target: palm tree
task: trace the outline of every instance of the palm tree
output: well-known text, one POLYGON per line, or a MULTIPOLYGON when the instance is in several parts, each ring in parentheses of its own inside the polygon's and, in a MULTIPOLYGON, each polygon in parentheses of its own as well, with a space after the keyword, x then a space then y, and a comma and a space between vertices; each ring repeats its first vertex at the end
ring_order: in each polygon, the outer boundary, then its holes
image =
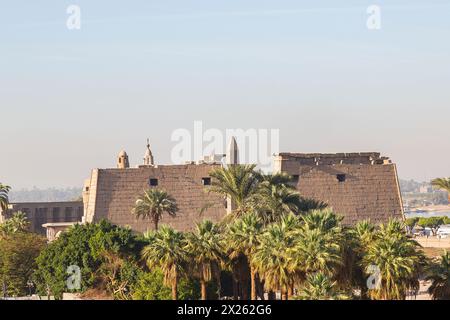
POLYGON ((13 214, 7 221, 13 233, 26 231, 27 230, 29 226, 29 222, 26 214, 21 211, 18 211, 14 213, 13 214))
POLYGON ((163 214, 166 213, 171 216, 175 216, 178 210, 177 204, 175 199, 169 195, 166 191, 158 189, 149 189, 142 194, 136 201, 134 208, 132 209, 132 213, 138 217, 149 218, 153 221, 155 230, 158 230, 158 224, 161 219, 163 214))
POLYGON ((395 300, 405 299, 408 290, 418 290, 419 286, 418 277, 424 265, 425 259, 417 242, 412 239, 407 237, 404 225, 402 222, 391 220, 386 225, 382 225, 374 241, 367 247, 367 253, 363 259, 364 266, 368 268, 374 265, 379 273, 379 287, 369 290, 369 295, 372 299, 395 300))
POLYGON ((377 234, 375 226, 368 220, 361 220, 354 227, 348 230, 346 248, 348 248, 347 253, 347 260, 342 269, 340 274, 347 274, 343 276, 353 285, 360 288, 360 299, 367 299, 368 288, 367 285, 367 279, 363 262, 364 257, 367 253, 368 248, 376 238, 377 234))
POLYGON ((323 273, 331 277, 335 277, 342 268, 344 263, 345 241, 345 234, 343 229, 340 225, 341 218, 337 217, 331 210, 326 209, 324 210, 314 210, 309 212, 305 215, 300 217, 302 222, 299 229, 294 231, 295 237, 292 247, 288 249, 288 267, 289 271, 297 275, 297 279, 303 282, 308 274, 319 272, 323 273))
POLYGON ((295 231, 298 227, 300 221, 292 214, 283 216, 279 222, 268 225, 265 231, 260 237, 260 243, 252 257, 252 264, 260 275, 263 280, 266 289, 273 292, 280 290, 285 293, 287 298, 289 292, 291 292, 296 276, 295 272, 289 271, 288 262, 289 257, 288 253, 294 242, 295 235, 295 231))
POLYGON ((207 300, 206 284, 215 276, 216 280, 218 280, 218 285, 220 285, 220 265, 219 265, 223 258, 222 236, 219 227, 211 221, 206 220, 196 225, 195 232, 186 234, 186 238, 187 242, 186 249, 190 256, 200 277, 201 291, 202 300, 207 300))
POLYGON ((250 267, 251 287, 251 299, 256 301, 256 277, 257 273, 252 261, 252 257, 259 242, 259 236, 262 232, 263 224, 260 218, 254 213, 247 213, 240 218, 234 221, 228 228, 226 235, 226 241, 229 252, 229 257, 232 259, 238 259, 240 255, 246 255, 250 267))
POLYGON ((337 283, 332 281, 328 276, 323 273, 314 273, 308 275, 306 282, 303 288, 300 293, 299 298, 302 300, 340 300, 349 299, 348 296, 340 292, 336 289, 337 283))
POLYGON ((291 189, 295 189, 295 185, 294 187, 292 183, 293 181, 293 177, 283 172, 279 172, 281 173, 265 174, 259 173, 258 177, 261 185, 264 186, 284 186, 291 189))
POLYGON ((429 294, 431 294, 432 298, 436 300, 450 300, 450 255, 448 251, 445 251, 441 257, 439 262, 431 265, 428 271, 428 275, 425 280, 432 281, 432 283, 428 290, 429 294))
POLYGON ((306 230, 318 229, 323 232, 338 235, 342 235, 342 229, 340 225, 341 221, 342 221, 342 217, 338 217, 331 209, 320 209, 318 210, 312 210, 302 217, 304 224, 302 228, 306 230))
POLYGON ((172 296, 173 300, 178 300, 178 284, 179 278, 185 264, 188 255, 185 249, 186 243, 183 233, 176 231, 170 227, 162 225, 161 229, 150 234, 150 243, 144 247, 141 254, 147 265, 150 268, 160 267, 164 274, 164 283, 172 288, 172 296))
POLYGON ((369 245, 374 239, 376 235, 375 228, 375 226, 368 220, 363 220, 358 222, 352 230, 352 232, 357 239, 360 243, 362 249, 367 248, 369 245))
POLYGON ((305 274, 317 272, 321 272, 330 276, 334 275, 337 269, 342 263, 342 257, 341 253, 342 249, 340 238, 334 239, 333 234, 328 234, 319 229, 304 229, 298 237, 293 247, 289 252, 290 258, 290 267, 291 271, 300 270, 305 274))
POLYGON ((236 206, 234 213, 235 216, 239 216, 246 213, 251 206, 251 201, 257 192, 258 191, 259 175, 255 170, 256 165, 231 165, 226 168, 222 167, 213 170, 210 175, 213 179, 208 191, 222 195, 230 199, 232 203, 236 206))
POLYGON ((297 213, 300 201, 299 193, 283 184, 262 184, 259 193, 255 196, 256 202, 256 206, 261 213, 261 217, 265 224, 271 223, 277 221, 286 214, 293 213, 297 213))
POLYGON ((450 177, 448 178, 437 178, 432 180, 431 182, 434 187, 444 190, 448 192, 448 198, 450 203, 450 177))
POLYGON ((8 194, 11 188, 8 186, 1 183, 0 184, 0 210, 2 211, 6 211, 8 208, 9 201, 8 200, 8 194))
POLYGON ((0 225, 0 235, 2 236, 6 236, 17 233, 18 232, 23 232, 28 230, 29 224, 26 214, 20 211, 19 211, 17 212, 16 212, 8 219, 1 224, 0 225))
POLYGON ((300 197, 298 207, 298 213, 306 214, 307 213, 312 210, 319 210, 326 209, 329 205, 325 202, 318 200, 308 198, 300 197))

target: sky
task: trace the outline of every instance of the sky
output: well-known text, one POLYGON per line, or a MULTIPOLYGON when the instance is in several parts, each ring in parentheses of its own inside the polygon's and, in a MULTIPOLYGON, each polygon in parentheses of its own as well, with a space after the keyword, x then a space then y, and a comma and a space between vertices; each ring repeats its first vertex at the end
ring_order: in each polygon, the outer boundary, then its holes
POLYGON ((172 133, 181 127, 193 131, 194 121, 202 121, 204 128, 279 129, 281 152, 344 152, 377 151, 391 158, 397 165, 400 178, 423 181, 436 177, 450 176, 450 62, 450 0, 391 0, 387 1, 323 0, 310 1, 292 0, 187 0, 105 1, 70 0, 10 1, 0 0, 0 181, 15 188, 81 186, 93 168, 114 167, 119 150, 126 149, 132 166, 140 164, 149 138, 156 164, 169 164, 175 143, 171 139, 172 133), (69 30, 66 25, 69 5, 78 5, 81 10, 81 29, 69 30), (369 5, 379 5, 381 29, 372 31, 366 27, 369 5))

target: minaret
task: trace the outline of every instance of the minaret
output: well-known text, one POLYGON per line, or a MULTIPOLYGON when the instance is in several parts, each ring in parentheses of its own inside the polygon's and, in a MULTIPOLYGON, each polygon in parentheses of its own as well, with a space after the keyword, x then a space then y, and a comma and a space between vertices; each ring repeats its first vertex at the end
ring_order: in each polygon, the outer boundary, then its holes
POLYGON ((117 168, 122 169, 130 168, 129 167, 129 161, 128 156, 126 152, 122 150, 119 154, 118 157, 117 168))
POLYGON ((239 154, 238 150, 237 143, 234 136, 232 137, 231 138, 230 143, 228 148, 226 156, 226 160, 228 165, 232 165, 239 164, 239 154))
POLYGON ((152 153, 150 149, 149 139, 147 139, 147 148, 145 154, 144 161, 144 165, 149 166, 153 166, 154 164, 154 159, 152 153))

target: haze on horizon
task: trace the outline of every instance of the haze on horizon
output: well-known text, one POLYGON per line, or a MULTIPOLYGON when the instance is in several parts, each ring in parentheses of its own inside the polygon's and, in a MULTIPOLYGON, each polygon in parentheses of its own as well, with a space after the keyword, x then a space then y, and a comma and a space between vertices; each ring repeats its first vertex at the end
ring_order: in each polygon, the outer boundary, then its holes
POLYGON ((280 152, 344 152, 377 151, 391 158, 397 165, 400 178, 422 181, 450 175, 450 107, 450 41, 450 0, 434 0, 346 1, 339 4, 331 0, 306 1, 290 0, 178 0, 152 1, 136 0, 127 2, 74 0, 33 2, 19 0, 12 2, 1 1, 0 18, 0 181, 15 188, 81 186, 92 168, 114 167, 118 151, 127 150, 132 165, 141 164, 148 136, 156 163, 170 163, 171 133, 178 128, 193 130, 194 121, 201 120, 205 128, 280 129, 280 152), (66 9, 72 3, 81 7, 81 30, 68 30, 66 9), (381 9, 381 30, 367 30, 367 6, 377 4, 381 9))

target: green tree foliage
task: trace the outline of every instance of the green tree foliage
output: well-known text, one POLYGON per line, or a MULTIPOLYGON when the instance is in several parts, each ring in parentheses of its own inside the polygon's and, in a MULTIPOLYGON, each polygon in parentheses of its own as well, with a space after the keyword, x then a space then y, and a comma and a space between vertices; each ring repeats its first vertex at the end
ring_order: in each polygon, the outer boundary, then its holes
POLYGON ((109 251, 104 251, 101 255, 101 263, 95 274, 95 282, 94 284, 95 288, 103 290, 109 293, 114 299, 123 300, 128 300, 132 299, 132 293, 131 288, 137 281, 140 269, 136 262, 128 259, 122 255, 109 251))
POLYGON ((292 293, 292 287, 297 277, 296 271, 292 272, 289 265, 290 259, 289 251, 295 243, 296 231, 299 226, 300 222, 298 218, 292 214, 287 214, 281 218, 281 220, 266 227, 264 231, 259 237, 259 244, 255 251, 251 261, 259 275, 264 281, 265 289, 273 291, 280 289, 286 294, 292 293))
POLYGON ((404 231, 405 227, 404 223, 396 220, 391 220, 386 224, 381 226, 375 237, 375 240, 367 246, 367 254, 363 257, 364 266, 367 268, 372 265, 377 267, 380 272, 380 283, 379 287, 369 291, 369 294, 372 299, 393 300, 405 299, 408 290, 418 290, 419 286, 419 276, 425 265, 425 258, 417 242, 407 236, 404 231))
POLYGON ((8 186, 1 183, 0 184, 0 209, 3 211, 7 210, 9 202, 8 194, 11 188, 8 186))
POLYGON ((4 222, 5 223, 0 224, 0 236, 10 235, 19 232, 24 232, 28 230, 29 226, 29 222, 25 213, 19 211, 14 213, 11 217, 4 222))
POLYGON ((266 185, 263 183, 257 196, 256 197, 256 206, 261 213, 260 215, 265 224, 278 221, 283 215, 290 213, 298 214, 300 203, 300 196, 298 192, 283 184, 276 184, 266 185))
POLYGON ((36 259, 46 244, 46 239, 43 237, 36 234, 24 232, 16 232, 0 238, 0 286, 5 286, 7 291, 7 296, 22 296, 28 294, 27 282, 32 279, 32 275, 37 266, 36 259))
POLYGON ((185 249, 186 241, 184 234, 173 229, 173 228, 163 225, 160 230, 149 233, 149 243, 142 249, 142 257, 146 263, 149 269, 160 268, 164 274, 164 284, 172 287, 172 300, 178 300, 178 284, 183 271, 185 271, 188 254, 185 249))
POLYGON ((337 282, 332 280, 326 275, 322 273, 314 273, 308 275, 306 282, 301 291, 299 295, 299 299, 304 300, 345 300, 349 299, 349 295, 347 295, 339 291, 337 287, 337 282))
POLYGON ((411 232, 417 224, 419 220, 419 218, 417 217, 411 217, 413 218, 408 218, 405 220, 405 224, 408 228, 408 231, 411 232))
POLYGON ((135 205, 132 212, 137 218, 141 217, 151 219, 154 225, 154 229, 158 231, 158 224, 161 219, 163 214, 165 213, 171 216, 175 216, 178 210, 178 208, 175 199, 166 192, 166 191, 158 189, 150 189, 145 191, 136 201, 135 205))
POLYGON ((224 252, 223 241, 219 226, 207 220, 197 224, 194 232, 188 233, 186 235, 186 250, 190 256, 191 266, 195 275, 197 275, 200 281, 201 287, 202 300, 207 300, 207 285, 211 280, 216 279, 219 284, 220 282, 220 265, 224 259, 224 252))
POLYGON ((447 191, 449 194, 449 198, 450 196, 450 177, 448 178, 437 178, 432 180, 431 182, 434 187, 439 189, 447 191))
POLYGON ((438 300, 450 300, 450 256, 449 252, 445 251, 440 260, 431 264, 428 270, 428 274, 426 280, 431 281, 431 285, 428 291, 431 295, 433 299, 438 300))
POLYGON ((61 298, 63 292, 67 292, 66 280, 69 276, 67 273, 67 268, 72 265, 78 266, 81 270, 81 291, 83 292, 93 286, 98 280, 98 273, 100 268, 105 261, 105 253, 113 254, 131 261, 137 260, 142 246, 142 242, 137 240, 130 229, 117 227, 103 220, 99 223, 93 224, 76 225, 66 232, 62 234, 59 238, 48 245, 41 253, 37 259, 37 263, 38 267, 34 275, 35 282, 39 293, 46 294, 49 287, 51 293, 57 298, 61 298))
POLYGON ((234 214, 236 216, 246 213, 252 206, 252 201, 257 193, 260 179, 260 175, 255 170, 256 165, 231 165, 226 168, 222 167, 213 170, 209 175, 213 178, 212 185, 208 188, 208 192, 216 193, 229 198, 236 207, 234 214))
POLYGON ((228 228, 226 234, 226 239, 225 239, 230 258, 236 260, 242 255, 244 255, 250 263, 251 291, 251 299, 256 301, 256 281, 257 273, 253 263, 251 261, 253 255, 259 243, 259 237, 262 232, 263 223, 256 213, 248 213, 235 220, 228 228))
MULTIPOLYGON (((136 282, 132 289, 132 296, 134 300, 172 300, 172 292, 171 287, 164 285, 164 273, 159 268, 155 268, 147 272, 140 271, 136 282)), ((181 277, 178 284, 178 298, 181 300, 196 300, 200 298, 200 286, 198 281, 181 277)))
POLYGON ((421 217, 416 224, 424 228, 426 228, 427 227, 431 229, 433 235, 436 235, 438 229, 440 225, 444 224, 444 220, 443 217, 432 217, 424 218, 426 217, 421 217))

